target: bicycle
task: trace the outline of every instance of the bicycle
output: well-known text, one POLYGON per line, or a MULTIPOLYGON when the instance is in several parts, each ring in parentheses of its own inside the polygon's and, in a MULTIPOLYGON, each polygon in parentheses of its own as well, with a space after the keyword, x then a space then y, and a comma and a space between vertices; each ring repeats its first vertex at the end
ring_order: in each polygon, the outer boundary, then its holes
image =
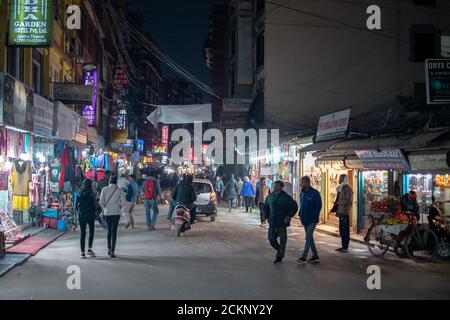
POLYGON ((368 245, 369 250, 374 256, 381 257, 389 250, 389 247, 393 247, 395 253, 399 256, 406 256, 417 262, 434 261, 437 255, 438 239, 436 235, 430 228, 423 224, 419 224, 415 215, 411 212, 403 212, 408 218, 408 225, 398 225, 398 233, 385 232, 381 223, 388 214, 382 213, 378 215, 374 214, 368 215, 372 221, 372 225, 370 226, 364 239, 368 245), (425 253, 429 255, 422 256, 418 253, 425 253))

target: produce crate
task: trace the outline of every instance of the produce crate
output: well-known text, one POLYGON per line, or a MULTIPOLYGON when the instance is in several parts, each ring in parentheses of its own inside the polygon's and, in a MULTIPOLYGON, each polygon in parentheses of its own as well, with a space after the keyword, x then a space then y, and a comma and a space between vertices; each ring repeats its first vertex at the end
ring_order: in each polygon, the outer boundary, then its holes
POLYGON ((385 233, 397 235, 400 234, 401 231, 405 230, 408 226, 408 224, 404 224, 388 225, 383 225, 382 223, 381 228, 385 233))

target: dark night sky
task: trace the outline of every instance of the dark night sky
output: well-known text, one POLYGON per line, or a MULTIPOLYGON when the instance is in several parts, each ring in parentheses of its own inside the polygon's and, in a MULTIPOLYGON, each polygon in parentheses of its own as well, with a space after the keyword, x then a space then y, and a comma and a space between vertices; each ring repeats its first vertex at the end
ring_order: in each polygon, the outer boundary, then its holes
POLYGON ((223 3, 223 0, 128 0, 130 10, 142 12, 146 18, 146 31, 151 32, 156 42, 162 50, 200 80, 209 84, 210 80, 209 71, 206 66, 203 57, 203 50, 204 42, 208 34, 208 16, 211 11, 213 3, 223 3))

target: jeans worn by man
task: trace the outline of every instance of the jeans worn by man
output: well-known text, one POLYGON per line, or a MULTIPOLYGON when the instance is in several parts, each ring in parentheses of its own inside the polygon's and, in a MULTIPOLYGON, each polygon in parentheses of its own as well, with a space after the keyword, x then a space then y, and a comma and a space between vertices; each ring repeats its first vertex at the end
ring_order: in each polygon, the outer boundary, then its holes
POLYGON ((305 234, 306 236, 304 249, 302 257, 306 258, 310 250, 312 251, 313 257, 318 257, 318 253, 313 236, 317 224, 313 223, 304 226, 305 234))
POLYGON ((283 191, 283 183, 280 181, 276 181, 276 191, 267 197, 264 204, 264 211, 265 215, 268 219, 269 223, 268 239, 271 246, 277 251, 274 263, 280 263, 284 259, 287 240, 287 229, 290 225, 291 218, 297 213, 298 208, 297 204, 287 193, 283 191))
POLYGON ((271 246, 277 251, 276 258, 277 260, 281 260, 284 258, 287 241, 287 228, 285 227, 280 227, 278 228, 274 227, 270 227, 269 230, 268 235, 268 239, 271 246))
POLYGON ((145 209, 146 215, 146 222, 148 229, 152 228, 156 225, 159 212, 157 199, 145 199, 144 202, 145 209), (153 210, 153 214, 152 216, 152 212, 153 210))

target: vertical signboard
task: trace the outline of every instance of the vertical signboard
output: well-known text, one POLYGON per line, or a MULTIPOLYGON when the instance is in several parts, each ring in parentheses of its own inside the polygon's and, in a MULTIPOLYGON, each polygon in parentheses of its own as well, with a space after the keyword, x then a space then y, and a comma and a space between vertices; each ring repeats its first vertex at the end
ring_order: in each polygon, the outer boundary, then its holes
POLYGON ((94 90, 92 99, 92 103, 89 105, 82 105, 82 114, 88 125, 89 126, 96 126, 97 122, 97 117, 96 113, 97 107, 97 100, 98 78, 98 73, 96 69, 92 71, 84 72, 83 79, 84 77, 84 84, 87 86, 93 86, 94 90))
POLYGON ((169 126, 165 125, 162 126, 161 139, 161 143, 163 147, 168 148, 169 134, 169 126))
POLYGON ((9 9, 9 31, 8 44, 11 46, 39 46, 46 47, 51 46, 52 42, 53 4, 53 0, 10 0, 9 9))
POLYGON ((426 77, 426 82, 427 104, 450 104, 450 59, 429 59, 425 61, 426 77))

